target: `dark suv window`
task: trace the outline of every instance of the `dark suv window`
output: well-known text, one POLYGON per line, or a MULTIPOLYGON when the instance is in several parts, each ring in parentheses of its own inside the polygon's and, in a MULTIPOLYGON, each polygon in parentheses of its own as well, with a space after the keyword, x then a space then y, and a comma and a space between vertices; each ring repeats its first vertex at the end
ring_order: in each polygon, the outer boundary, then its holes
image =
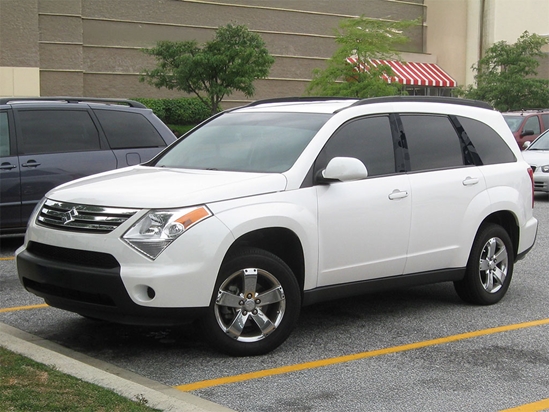
POLYGON ((134 148, 157 147, 161 147, 166 146, 165 142, 157 131, 145 117, 138 113, 109 110, 93 110, 99 119, 112 149, 134 148))
POLYGON ((494 130, 482 122, 473 119, 457 116, 458 121, 463 128, 465 132, 464 140, 469 139, 473 146, 481 161, 485 165, 513 162, 517 161, 511 150, 494 130))
POLYGON ((339 129, 335 133, 327 143, 318 158, 315 169, 318 171, 326 167, 327 163, 334 157, 352 157, 357 158, 362 161, 367 168, 369 176, 375 176, 395 173, 395 161, 394 150, 389 118, 388 116, 378 116, 374 117, 367 117, 353 120, 345 124, 339 129))
POLYGON ((22 135, 19 144, 19 154, 25 154, 56 153, 100 150, 99 134, 88 112, 81 110, 22 110, 17 113, 20 121, 22 135))
POLYGON ((444 116, 428 115, 401 115, 401 119, 403 126, 409 152, 411 168, 412 171, 418 171, 463 166, 464 162, 460 141, 456 132, 448 117, 444 116))

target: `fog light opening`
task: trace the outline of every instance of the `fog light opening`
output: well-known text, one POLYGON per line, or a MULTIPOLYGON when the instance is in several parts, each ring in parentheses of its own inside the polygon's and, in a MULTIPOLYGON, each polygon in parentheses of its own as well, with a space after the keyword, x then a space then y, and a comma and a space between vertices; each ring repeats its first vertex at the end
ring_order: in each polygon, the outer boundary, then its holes
POLYGON ((153 288, 149 287, 147 287, 147 294, 148 298, 152 300, 153 299, 155 298, 156 293, 153 288))

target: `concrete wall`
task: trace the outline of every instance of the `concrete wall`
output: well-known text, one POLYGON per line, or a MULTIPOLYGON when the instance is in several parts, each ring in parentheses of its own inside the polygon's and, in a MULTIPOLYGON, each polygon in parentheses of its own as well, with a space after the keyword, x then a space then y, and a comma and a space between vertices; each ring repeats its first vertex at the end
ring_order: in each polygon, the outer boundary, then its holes
POLYGON ((39 49, 38 0, 0 0, 0 96, 31 96, 39 94, 40 90, 39 49))
MULTIPOLYGON (((139 73, 145 68, 154 68, 155 60, 142 52, 141 48, 154 46, 158 40, 196 40, 203 43, 212 38, 217 27, 230 23, 246 25, 250 30, 261 35, 275 60, 269 78, 255 82, 257 98, 302 95, 311 77, 313 68, 322 67, 335 50, 334 31, 342 19, 360 15, 393 20, 423 18, 425 11, 423 0, 400 1, 382 0, 216 0, 0 0, 0 41, 11 44, 4 57, 4 46, 0 52, 0 67, 13 67, 24 61, 27 66, 39 71, 39 94, 111 97, 179 97, 181 92, 157 89, 139 81, 139 73), (5 22, 10 22, 11 28, 6 28, 5 22), (12 28, 17 28, 18 34, 13 33, 12 28)), ((409 30, 411 42, 401 50, 407 53, 422 53, 424 46, 424 26, 409 30)), ((238 104, 247 99, 237 94, 225 99, 230 104, 238 104)), ((426 56, 420 54, 413 60, 420 61, 426 56)), ((0 95, 9 95, 0 86, 0 95)))
MULTIPOLYGON (((437 62, 461 85, 474 84, 474 73, 471 69, 472 65, 477 63, 485 50, 497 42, 504 41, 510 44, 514 44, 523 32, 527 30, 530 34, 549 35, 549 0, 424 0, 427 8, 427 41, 426 52, 438 56, 437 62)), ((549 57, 547 57, 541 60, 538 70, 538 77, 549 79, 549 57)), ((549 47, 547 46, 542 50, 549 56, 549 47)))

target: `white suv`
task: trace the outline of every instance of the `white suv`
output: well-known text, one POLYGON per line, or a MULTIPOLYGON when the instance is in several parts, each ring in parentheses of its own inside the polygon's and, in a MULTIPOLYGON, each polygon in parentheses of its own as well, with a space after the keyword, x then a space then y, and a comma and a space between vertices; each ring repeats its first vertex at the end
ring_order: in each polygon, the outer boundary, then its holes
POLYGON ((87 317, 131 324, 168 325, 199 318, 209 341, 223 352, 234 355, 261 355, 284 343, 296 324, 301 306, 388 288, 452 281, 459 296, 468 302, 485 305, 499 302, 509 287, 514 263, 533 247, 538 224, 533 215, 532 173, 501 114, 483 103, 451 98, 386 97, 362 100, 297 98, 262 101, 222 113, 199 126, 148 163, 77 180, 51 190, 32 216, 23 246, 16 253, 20 280, 27 290, 44 298, 49 305, 78 313, 87 317))

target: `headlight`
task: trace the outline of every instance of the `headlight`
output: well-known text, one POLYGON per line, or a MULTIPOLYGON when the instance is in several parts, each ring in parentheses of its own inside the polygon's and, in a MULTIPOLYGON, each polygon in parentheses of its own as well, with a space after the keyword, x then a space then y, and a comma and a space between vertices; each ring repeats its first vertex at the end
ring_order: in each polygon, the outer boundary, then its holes
POLYGON ((549 165, 545 165, 541 167, 542 172, 547 173, 549 173, 549 165))
POLYGON ((151 210, 130 228, 122 237, 124 241, 144 255, 154 260, 161 254, 163 250, 182 234, 197 223, 213 215, 205 206, 196 207, 171 210, 151 210))

